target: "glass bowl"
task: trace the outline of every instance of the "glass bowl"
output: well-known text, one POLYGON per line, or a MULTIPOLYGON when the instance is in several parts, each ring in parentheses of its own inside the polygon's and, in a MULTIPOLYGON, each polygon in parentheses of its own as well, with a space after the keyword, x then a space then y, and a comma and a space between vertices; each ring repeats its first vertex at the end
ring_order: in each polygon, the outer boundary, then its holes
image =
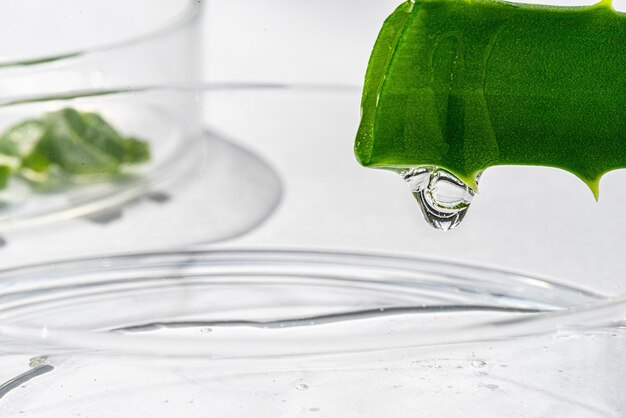
MULTIPOLYGON (((95 176, 80 175, 39 184, 19 175, 12 176, 6 189, 0 190, 0 266, 23 264, 40 260, 99 253, 144 250, 218 241, 239 235, 252 229, 268 217, 280 200, 281 188, 280 181, 271 167, 221 133, 205 129, 201 119, 198 91, 179 88, 153 88, 117 90, 89 90, 4 100, 0 104, 0 135, 22 121, 40 118, 49 113, 67 108, 100 114, 124 136, 132 136, 148 142, 150 149, 150 160, 146 163, 124 167, 119 173, 108 176, 95 176)), ((206 86, 208 92, 222 86, 206 86)))
POLYGON ((0 57, 0 90, 4 97, 91 88, 122 87, 166 83, 186 83, 198 81, 201 73, 201 43, 200 28, 201 2, 196 0, 177 0, 159 1, 143 0, 121 1, 92 0, 88 2, 65 0, 50 2, 43 0, 8 0, 3 6, 0 25, 12 37, 3 39, 0 57))
POLYGON ((167 416, 204 417, 209 413, 222 417, 273 417, 314 416, 369 417, 392 416, 501 417, 504 411, 521 411, 517 416, 619 417, 626 403, 622 393, 626 336, 623 326, 626 310, 624 299, 608 299, 598 294, 549 280, 508 271, 427 259, 333 252, 297 251, 236 250, 168 252, 92 258, 0 271, 0 362, 1 366, 0 405, 1 416, 167 416))

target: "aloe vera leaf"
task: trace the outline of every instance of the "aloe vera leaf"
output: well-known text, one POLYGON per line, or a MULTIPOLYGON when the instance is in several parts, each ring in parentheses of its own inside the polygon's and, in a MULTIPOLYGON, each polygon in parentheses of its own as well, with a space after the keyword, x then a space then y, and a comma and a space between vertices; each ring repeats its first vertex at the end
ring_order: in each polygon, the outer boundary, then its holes
POLYGON ((37 120, 26 120, 8 129, 0 138, 0 154, 7 156, 18 157, 23 157, 31 153, 43 135, 44 131, 44 127, 41 121, 37 120))
POLYGON ((526 5, 484 0, 418 0, 403 3, 385 22, 371 56, 365 81, 362 104, 362 117, 355 145, 355 154, 362 165, 396 170, 414 167, 431 166, 447 169, 476 190, 475 176, 489 167, 499 165, 538 165, 556 167, 569 171, 583 180, 597 197, 600 178, 607 172, 626 166, 626 16, 613 10, 609 1, 586 7, 565 7, 526 5))
POLYGON ((89 142, 87 138, 82 136, 80 130, 77 126, 78 123, 75 118, 80 118, 78 112, 67 109, 47 114, 45 118, 46 129, 43 137, 37 147, 35 155, 39 154, 52 163, 57 165, 66 173, 75 175, 88 174, 111 174, 118 171, 119 164, 116 158, 89 142))
POLYGON ((7 187, 9 181, 12 174, 12 168, 6 165, 0 165, 0 190, 1 190, 7 187))
POLYGON ((129 138, 124 138, 122 144, 124 148, 124 154, 122 162, 132 164, 136 164, 145 162, 149 161, 151 156, 149 144, 145 141, 132 137, 127 137, 129 138))

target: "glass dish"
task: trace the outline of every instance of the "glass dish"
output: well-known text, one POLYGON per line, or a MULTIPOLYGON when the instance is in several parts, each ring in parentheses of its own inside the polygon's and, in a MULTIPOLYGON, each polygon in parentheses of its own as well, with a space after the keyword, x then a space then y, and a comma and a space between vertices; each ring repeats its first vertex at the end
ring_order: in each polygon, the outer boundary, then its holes
POLYGON ((201 2, 196 0, 174 0, 162 1, 142 0, 120 1, 94 0, 87 2, 71 0, 48 1, 44 0, 7 0, 3 5, 3 12, 0 18, 0 27, 12 36, 10 42, 4 41, 0 50, 0 90, 4 97, 92 88, 123 87, 169 83, 186 83, 198 81, 201 71, 201 42, 200 28, 201 2))
MULTIPOLYGON (((195 90, 164 88, 145 90, 95 90, 4 101, 0 105, 0 133, 23 121, 41 117, 46 113, 69 107, 100 114, 124 135, 135 136, 149 143, 151 156, 148 163, 128 167, 121 173, 102 178, 77 176, 59 185, 38 186, 18 176, 13 176, 7 188, 0 191, 0 266, 23 264, 39 260, 98 253, 143 250, 218 241, 242 234, 262 222, 274 209, 280 198, 281 183, 270 166, 220 133, 204 129, 199 114, 198 96, 195 90)), ((221 87, 207 87, 207 91, 221 87)))
POLYGON ((0 271, 0 371, 0 415, 5 416, 51 417, 56 416, 167 416, 204 417, 209 413, 222 417, 362 416, 367 417, 394 416, 501 417, 504 410, 509 416, 540 417, 544 416, 619 417, 625 406, 623 394, 626 335, 623 326, 626 302, 540 278, 506 271, 435 260, 349 253, 241 250, 172 252, 93 258, 0 271))

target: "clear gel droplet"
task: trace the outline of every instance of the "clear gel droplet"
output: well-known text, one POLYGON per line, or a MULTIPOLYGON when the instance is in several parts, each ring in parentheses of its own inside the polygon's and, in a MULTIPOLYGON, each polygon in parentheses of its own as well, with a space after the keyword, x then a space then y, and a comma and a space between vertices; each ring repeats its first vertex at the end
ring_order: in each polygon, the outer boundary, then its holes
POLYGON ((445 170, 433 167, 422 167, 407 170, 401 173, 404 179, 408 184, 421 209, 426 221, 434 228, 445 231, 455 228, 462 222, 471 203, 475 193, 469 186, 452 174, 445 170))

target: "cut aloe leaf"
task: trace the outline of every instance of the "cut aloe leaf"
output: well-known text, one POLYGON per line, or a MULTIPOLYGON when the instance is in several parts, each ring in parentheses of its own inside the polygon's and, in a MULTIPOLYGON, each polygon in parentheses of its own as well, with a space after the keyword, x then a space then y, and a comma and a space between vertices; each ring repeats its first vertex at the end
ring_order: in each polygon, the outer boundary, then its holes
POLYGON ((94 113, 79 113, 72 109, 68 110, 78 113, 77 123, 75 128, 79 134, 89 143, 114 158, 118 162, 123 162, 126 157, 126 151, 123 137, 99 115, 94 113))
POLYGON ((4 165, 0 165, 0 190, 1 190, 7 187, 12 173, 11 167, 4 165))
POLYGON ((526 5, 484 0, 418 0, 403 3, 385 22, 372 52, 366 76, 362 101, 362 118, 355 145, 356 156, 363 165, 401 171, 422 167, 433 167, 450 172, 476 191, 478 174, 493 165, 536 165, 556 167, 569 171, 583 180, 597 197, 600 178, 609 171, 626 167, 626 15, 614 11, 608 1, 587 7, 565 7, 526 5))
POLYGON ((14 126, 4 133, 0 138, 0 155, 16 157, 23 157, 30 154, 42 137, 45 129, 42 122, 38 120, 28 120, 14 126))
POLYGON ((37 150, 50 161, 54 163, 67 173, 79 175, 115 173, 118 169, 118 163, 114 156, 99 148, 96 144, 89 142, 90 137, 84 136, 84 132, 79 128, 83 128, 79 113, 69 109, 59 111, 48 114, 45 120, 46 130, 37 150))
POLYGON ((122 143, 124 151, 122 162, 127 163, 134 164, 146 162, 150 160, 150 148, 148 143, 139 139, 132 137, 123 139, 122 143))

